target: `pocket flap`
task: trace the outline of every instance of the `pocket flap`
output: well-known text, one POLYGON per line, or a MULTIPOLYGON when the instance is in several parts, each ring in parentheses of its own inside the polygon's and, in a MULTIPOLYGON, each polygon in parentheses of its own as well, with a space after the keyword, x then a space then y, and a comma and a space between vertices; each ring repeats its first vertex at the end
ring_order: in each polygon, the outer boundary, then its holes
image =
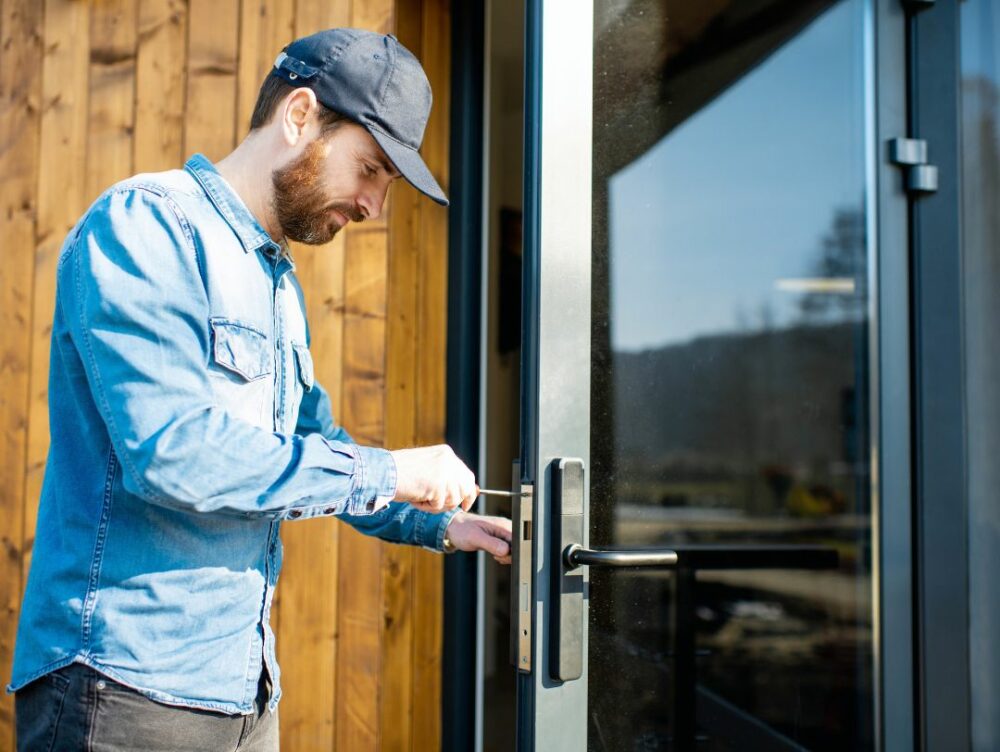
POLYGON ((297 363, 299 375, 306 392, 311 391, 314 384, 314 380, 313 363, 310 352, 306 346, 302 345, 292 344, 293 349, 297 363))
POLYGON ((262 332, 246 325, 223 319, 211 319, 213 334, 213 354, 215 362, 222 367, 235 373, 250 381, 261 378, 272 372, 272 356, 266 335, 262 332))

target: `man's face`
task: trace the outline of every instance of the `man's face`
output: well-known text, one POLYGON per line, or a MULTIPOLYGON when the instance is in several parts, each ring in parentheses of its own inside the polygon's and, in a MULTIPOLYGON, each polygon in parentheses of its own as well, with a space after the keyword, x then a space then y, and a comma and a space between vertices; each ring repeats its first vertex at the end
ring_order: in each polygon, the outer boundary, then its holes
POLYGON ((310 245, 319 245, 328 242, 349 221, 358 222, 379 217, 389 184, 400 176, 371 135, 361 126, 348 122, 343 122, 325 136, 320 136, 308 144, 300 156, 272 173, 275 213, 283 234, 290 239, 310 245))

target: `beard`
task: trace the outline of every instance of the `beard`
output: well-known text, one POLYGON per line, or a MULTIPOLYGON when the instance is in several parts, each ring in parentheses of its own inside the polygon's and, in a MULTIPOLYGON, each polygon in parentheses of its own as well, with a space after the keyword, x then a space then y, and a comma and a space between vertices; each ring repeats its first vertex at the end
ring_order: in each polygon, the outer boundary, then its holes
POLYGON ((301 155, 293 161, 272 173, 273 195, 273 207, 278 224, 286 238, 309 245, 321 245, 330 241, 342 227, 331 213, 335 209, 350 221, 363 222, 364 216, 354 203, 342 201, 330 201, 325 192, 321 173, 325 158, 322 138, 318 138, 309 144, 301 155))

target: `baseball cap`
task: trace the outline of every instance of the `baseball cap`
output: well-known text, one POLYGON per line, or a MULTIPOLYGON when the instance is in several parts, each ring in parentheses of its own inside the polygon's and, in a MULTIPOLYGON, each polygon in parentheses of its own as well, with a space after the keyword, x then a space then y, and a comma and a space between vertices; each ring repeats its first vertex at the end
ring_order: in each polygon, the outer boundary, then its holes
POLYGON ((339 28, 321 31, 286 45, 275 61, 272 73, 294 86, 306 86, 313 90, 319 102, 364 127, 376 141, 399 172, 414 187, 438 203, 447 206, 449 200, 418 152, 432 104, 431 88, 419 61, 392 35, 385 35, 361 29, 339 28))

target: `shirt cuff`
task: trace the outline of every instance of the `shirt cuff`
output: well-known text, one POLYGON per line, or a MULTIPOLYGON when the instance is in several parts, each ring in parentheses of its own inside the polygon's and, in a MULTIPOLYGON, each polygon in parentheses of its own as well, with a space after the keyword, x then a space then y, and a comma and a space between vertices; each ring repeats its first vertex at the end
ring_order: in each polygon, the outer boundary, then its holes
POLYGON ((349 444, 355 454, 355 479, 354 488, 348 501, 347 512, 353 515, 368 515, 385 508, 396 495, 397 473, 395 461, 388 450, 349 444))

